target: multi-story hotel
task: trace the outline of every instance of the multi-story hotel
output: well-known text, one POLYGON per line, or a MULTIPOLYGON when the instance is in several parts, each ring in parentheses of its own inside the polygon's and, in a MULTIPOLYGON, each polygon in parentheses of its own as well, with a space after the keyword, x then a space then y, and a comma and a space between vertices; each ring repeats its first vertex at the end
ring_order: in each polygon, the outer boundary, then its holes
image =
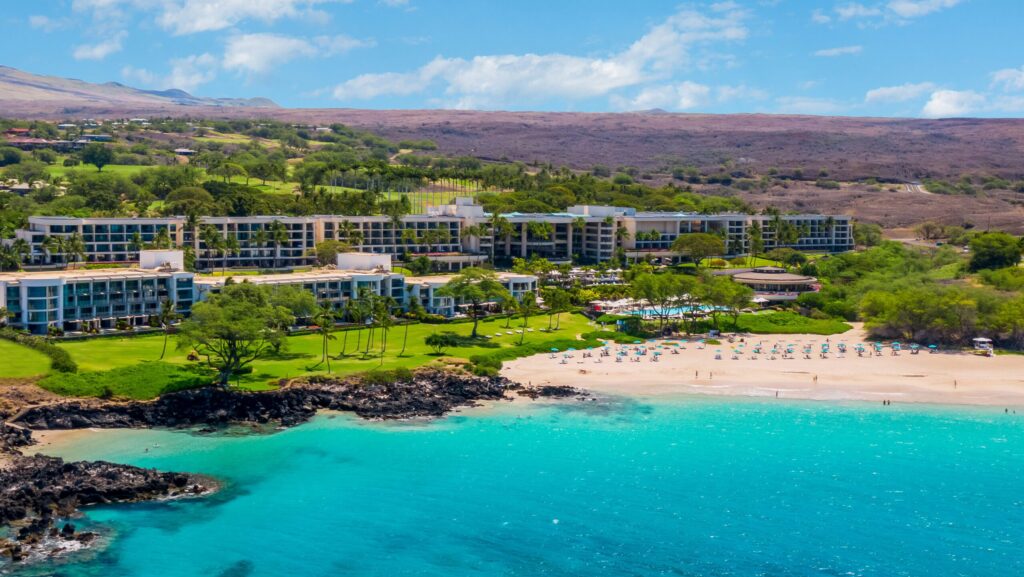
POLYGON ((178 251, 143 251, 139 268, 0 273, 0 306, 8 310, 10 325, 38 334, 47 334, 50 325, 68 331, 87 331, 113 329, 120 323, 130 326, 146 326, 150 317, 159 313, 164 301, 173 302, 178 313, 184 315, 189 313, 195 298, 194 274, 183 270, 182 253, 178 251))
MULTIPOLYGON (((383 216, 355 216, 323 215, 303 217, 265 216, 237 217, 203 217, 193 226, 183 217, 149 218, 102 218, 30 217, 28 230, 17 230, 17 236, 28 241, 32 249, 26 264, 43 266, 66 262, 68 257, 46 243, 48 237, 66 237, 76 233, 82 236, 86 262, 134 262, 141 247, 163 238, 176 246, 192 246, 198 269, 233 268, 289 269, 313 264, 311 249, 324 240, 340 240, 363 252, 394 255, 427 255, 439 270, 456 270, 494 258, 503 262, 515 257, 537 256, 556 262, 603 262, 612 259, 620 249, 627 258, 679 258, 669 247, 678 236, 696 232, 718 233, 726 242, 727 256, 746 254, 750 249, 750 229, 755 222, 761 227, 765 252, 779 246, 770 215, 706 214, 671 212, 639 212, 634 209, 603 206, 574 206, 561 213, 503 214, 501 228, 494 231, 493 218, 469 199, 457 199, 456 203, 435 208, 424 215, 408 215, 396 220, 383 216), (231 241, 209 246, 211 227, 219 238, 231 241)), ((779 218, 799 232, 795 243, 786 246, 805 251, 838 252, 853 249, 853 226, 849 216, 783 215, 779 218)))
MULTIPOLYGON (((188 316, 194 303, 223 288, 228 277, 200 277, 184 270, 183 251, 167 250, 142 250, 138 268, 120 268, 0 273, 0 307, 8 309, 10 325, 37 334, 46 334, 51 326, 67 332, 96 332, 124 327, 147 327, 166 301, 172 302, 180 315, 188 316)), ((398 308, 407 308, 412 299, 417 299, 429 313, 450 317, 460 312, 463 303, 436 293, 452 278, 448 276, 407 277, 391 270, 391 255, 366 253, 343 253, 338 255, 337 265, 303 272, 236 277, 235 281, 270 286, 295 286, 311 292, 319 305, 341 310, 348 301, 366 292, 393 298, 398 308)), ((511 273, 497 273, 498 281, 517 299, 538 289, 536 276, 511 273)))

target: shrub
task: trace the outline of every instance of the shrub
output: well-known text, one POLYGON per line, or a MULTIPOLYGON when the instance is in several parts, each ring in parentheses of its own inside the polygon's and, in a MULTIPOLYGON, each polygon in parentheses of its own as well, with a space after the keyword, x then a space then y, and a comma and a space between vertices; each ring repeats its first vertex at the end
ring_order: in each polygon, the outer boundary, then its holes
POLYGON ((40 387, 59 395, 80 397, 115 398, 128 398, 138 400, 152 399, 160 395, 182 390, 206 386, 214 380, 214 373, 205 367, 191 366, 182 366, 156 361, 105 371, 50 375, 39 382, 40 387))
POLYGON ((361 380, 364 385, 385 385, 397 382, 408 382, 412 381, 414 377, 412 371, 405 367, 399 367, 394 369, 377 369, 366 372, 361 375, 361 380))
POLYGON ((580 349, 601 347, 603 343, 595 338, 590 337, 591 333, 586 333, 583 340, 562 339, 530 343, 501 349, 491 353, 474 355, 469 359, 473 366, 473 371, 478 374, 496 374, 501 367, 502 362, 528 356, 549 352, 553 348, 564 351, 570 348, 580 349), (478 366, 482 372, 477 373, 478 366))
POLYGON ((67 351, 41 337, 21 333, 9 328, 2 328, 0 332, 0 338, 15 342, 42 352, 50 358, 52 370, 63 373, 77 373, 77 365, 67 351))

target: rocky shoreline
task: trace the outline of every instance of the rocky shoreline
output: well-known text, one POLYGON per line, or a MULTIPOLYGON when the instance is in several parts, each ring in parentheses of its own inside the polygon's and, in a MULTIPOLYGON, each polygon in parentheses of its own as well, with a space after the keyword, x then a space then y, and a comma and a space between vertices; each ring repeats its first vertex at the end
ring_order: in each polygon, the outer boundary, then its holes
POLYGON ((189 474, 161 472, 103 462, 68 462, 40 455, 23 457, 19 451, 32 444, 31 430, 64 430, 88 428, 187 427, 217 427, 238 424, 294 426, 310 420, 318 410, 350 411, 365 419, 394 419, 441 416, 459 407, 508 398, 506 392, 534 399, 541 397, 563 398, 584 396, 580 390, 569 387, 525 387, 502 377, 481 377, 445 371, 418 371, 411 380, 369 384, 356 378, 311 377, 286 383, 278 390, 256 393, 210 388, 175 392, 147 402, 118 402, 95 400, 66 401, 27 408, 15 416, 13 423, 0 422, 0 459, 6 454, 8 465, 0 469, 0 529, 8 527, 8 537, 0 540, 0 556, 16 561, 52 555, 68 549, 67 543, 88 544, 96 535, 77 532, 72 525, 57 526, 59 519, 75 516, 81 506, 117 502, 130 502, 176 497, 205 495, 216 489, 216 482, 189 474))

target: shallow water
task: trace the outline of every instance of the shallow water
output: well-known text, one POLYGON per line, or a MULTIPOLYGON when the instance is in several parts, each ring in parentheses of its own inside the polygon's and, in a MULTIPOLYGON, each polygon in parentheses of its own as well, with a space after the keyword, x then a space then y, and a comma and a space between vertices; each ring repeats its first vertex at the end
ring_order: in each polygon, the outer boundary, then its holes
POLYGON ((431 422, 369 424, 347 416, 321 416, 308 425, 266 436, 200 436, 182 432, 132 431, 94 435, 61 448, 62 455, 217 475, 229 484, 220 495, 206 500, 90 509, 87 521, 114 531, 106 550, 30 572, 68 576, 148 576, 491 575, 874 576, 987 576, 1024 574, 1024 418, 994 410, 779 403, 739 400, 676 399, 659 401, 503 406, 431 422))

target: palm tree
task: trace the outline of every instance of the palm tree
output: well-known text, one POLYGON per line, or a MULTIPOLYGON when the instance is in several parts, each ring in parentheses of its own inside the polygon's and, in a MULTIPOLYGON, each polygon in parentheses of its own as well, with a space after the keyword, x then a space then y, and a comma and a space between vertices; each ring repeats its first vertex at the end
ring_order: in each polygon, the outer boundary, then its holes
POLYGON ((312 318, 313 322, 319 327, 319 331, 322 337, 322 357, 319 364, 326 363, 328 375, 331 373, 330 357, 328 353, 328 344, 329 340, 336 340, 332 334, 336 319, 336 312, 329 306, 324 306, 317 309, 312 318))
POLYGON ((282 245, 288 243, 290 239, 289 232, 286 225, 276 220, 271 222, 268 234, 268 240, 274 245, 274 268, 279 268, 280 253, 282 245))
POLYGON ((374 317, 382 332, 382 340, 380 358, 380 365, 383 365, 384 356, 386 352, 389 332, 394 323, 394 319, 391 313, 396 303, 392 297, 388 296, 384 296, 377 299, 375 305, 376 310, 374 317))
POLYGON ((14 253, 20 256, 19 262, 20 262, 30 255, 32 251, 30 243, 27 240, 20 238, 13 240, 10 246, 13 249, 14 253))
POLYGON ((486 232, 485 226, 474 224, 463 227, 461 233, 463 238, 475 238, 480 239, 486 232))
POLYGON ((528 321, 531 315, 535 314, 539 311, 536 299, 536 295, 532 292, 527 292, 520 298, 519 309, 523 317, 523 323, 519 345, 523 344, 528 325, 528 321))
POLYGON ((86 255, 86 247, 81 233, 75 232, 63 240, 63 251, 66 256, 66 260, 72 263, 76 262, 80 259, 84 259, 86 255))
POLYGON ((268 241, 268 236, 266 232, 263 228, 261 228, 254 233, 253 233, 249 240, 249 246, 255 249, 255 250, 258 267, 262 267, 263 263, 262 259, 265 246, 268 241))
POLYGON ((46 256, 50 263, 54 263, 54 255, 60 252, 62 245, 62 239, 58 237, 46 235, 42 240, 40 244, 46 254, 46 256))
POLYGON ((506 315, 506 323, 505 328, 509 329, 511 320, 515 313, 519 311, 520 307, 519 301, 514 298, 509 292, 508 294, 504 295, 500 303, 502 310, 506 315))
MULTIPOLYGON (((426 312, 421 301, 417 298, 413 298, 409 300, 408 307, 408 315, 417 319, 421 319, 426 312)), ((398 356, 400 357, 404 355, 406 348, 408 336, 409 326, 412 322, 406 322, 402 348, 398 356)))
POLYGON ((169 299, 164 299, 161 304, 161 308, 156 318, 164 332, 164 340, 161 354, 158 360, 162 360, 165 355, 171 327, 172 323, 181 318, 177 311, 173 302, 169 299))
POLYGON ((240 244, 236 235, 230 235, 224 239, 223 248, 223 257, 224 255, 222 271, 226 276, 227 260, 227 256, 237 255, 240 250, 240 244))
POLYGON ((127 248, 129 252, 139 252, 143 248, 144 244, 142 237, 140 233, 136 231, 133 234, 131 238, 127 244, 127 248))
POLYGON ((620 227, 615 230, 615 238, 617 242, 621 245, 625 241, 630 239, 630 233, 628 229, 624 227, 620 227))
POLYGON ((212 255, 221 253, 223 250, 225 239, 215 227, 208 225, 201 230, 200 239, 205 247, 206 258, 212 258, 212 255))
POLYGON ((833 250, 835 242, 834 230, 836 223, 834 216, 827 216, 824 223, 824 227, 827 235, 829 239, 829 250, 833 250))
POLYGON ((160 228, 153 240, 152 246, 158 249, 167 249, 171 247, 172 243, 170 238, 168 228, 160 228))

